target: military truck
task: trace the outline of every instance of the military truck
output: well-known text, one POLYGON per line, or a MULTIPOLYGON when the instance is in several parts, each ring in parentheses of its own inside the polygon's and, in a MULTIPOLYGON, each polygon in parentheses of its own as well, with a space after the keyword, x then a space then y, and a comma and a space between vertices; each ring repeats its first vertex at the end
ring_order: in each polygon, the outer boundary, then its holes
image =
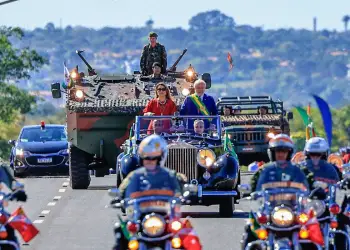
POLYGON ((290 135, 289 120, 293 119, 293 113, 284 111, 282 100, 274 100, 269 96, 243 96, 241 97, 223 97, 218 99, 217 104, 218 111, 222 113, 221 119, 229 138, 234 145, 241 165, 248 165, 255 161, 269 161, 267 151, 269 139, 275 134, 284 133, 290 135), (222 114, 226 106, 232 109, 239 107, 242 112, 233 114, 226 116, 222 114), (267 112, 266 114, 259 114, 260 107, 266 108, 267 112))
POLYGON ((211 85, 211 77, 209 73, 199 75, 191 64, 185 71, 176 72, 176 66, 188 49, 185 49, 180 56, 168 71, 164 78, 160 80, 141 75, 139 71, 135 71, 131 74, 100 75, 96 73, 83 56, 81 51, 75 51, 88 68, 88 75, 78 71, 78 65, 70 72, 70 81, 66 89, 61 89, 60 83, 52 83, 51 90, 53 98, 61 98, 63 92, 66 97, 67 124, 68 140, 70 144, 69 153, 69 166, 70 184, 73 189, 88 189, 91 180, 89 170, 95 170, 95 177, 103 177, 109 174, 109 169, 115 169, 117 157, 122 150, 122 145, 129 136, 129 131, 137 115, 141 115, 148 101, 155 97, 155 86, 160 81, 165 83, 169 88, 177 106, 181 105, 186 96, 192 91, 194 80, 203 79, 207 84, 207 90, 211 85))

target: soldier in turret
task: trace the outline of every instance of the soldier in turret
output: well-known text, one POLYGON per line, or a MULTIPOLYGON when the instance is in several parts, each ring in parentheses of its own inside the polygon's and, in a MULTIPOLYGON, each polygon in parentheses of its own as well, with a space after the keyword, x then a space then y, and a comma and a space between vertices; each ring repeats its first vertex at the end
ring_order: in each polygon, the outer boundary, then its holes
POLYGON ((161 66, 161 73, 164 74, 166 73, 167 63, 167 55, 165 47, 161 44, 157 43, 157 39, 158 35, 154 32, 149 33, 149 39, 150 43, 144 46, 141 57, 140 62, 140 67, 143 75, 148 76, 146 75, 150 75, 153 73, 152 69, 153 63, 158 62, 161 66))
POLYGON ((147 77, 151 77, 149 78, 157 80, 162 80, 164 79, 164 75, 161 74, 161 64, 159 62, 155 62, 154 64, 153 62, 152 68, 153 74, 152 74, 147 77))

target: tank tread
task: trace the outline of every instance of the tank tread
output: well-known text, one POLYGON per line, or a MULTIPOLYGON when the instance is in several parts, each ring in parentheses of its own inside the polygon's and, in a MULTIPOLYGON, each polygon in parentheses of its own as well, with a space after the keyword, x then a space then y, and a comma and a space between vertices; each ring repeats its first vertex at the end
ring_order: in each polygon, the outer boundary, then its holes
POLYGON ((74 189, 86 189, 89 187, 91 179, 88 168, 87 168, 89 163, 88 158, 85 152, 75 147, 71 147, 70 150, 70 163, 69 168, 70 180, 70 184, 73 190, 74 189))

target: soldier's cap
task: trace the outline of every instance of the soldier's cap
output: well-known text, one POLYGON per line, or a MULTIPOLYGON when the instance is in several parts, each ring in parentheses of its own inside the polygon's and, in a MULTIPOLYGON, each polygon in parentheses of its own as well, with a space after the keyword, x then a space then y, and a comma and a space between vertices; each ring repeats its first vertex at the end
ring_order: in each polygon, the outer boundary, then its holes
POLYGON ((233 110, 241 110, 241 107, 239 105, 235 105, 233 108, 233 110))
POLYGON ((152 68, 156 67, 157 66, 161 68, 161 64, 158 62, 154 62, 152 66, 152 68))
POLYGON ((156 37, 157 38, 158 37, 157 33, 153 32, 150 32, 149 35, 149 37, 156 37))

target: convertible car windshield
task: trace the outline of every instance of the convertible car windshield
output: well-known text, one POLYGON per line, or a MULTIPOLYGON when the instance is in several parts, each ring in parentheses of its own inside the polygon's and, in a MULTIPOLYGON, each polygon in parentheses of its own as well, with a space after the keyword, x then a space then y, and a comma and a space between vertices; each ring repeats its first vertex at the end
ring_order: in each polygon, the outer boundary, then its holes
POLYGON ((202 137, 214 139, 220 139, 221 135, 221 125, 219 116, 138 116, 136 118, 135 131, 136 139, 141 139, 149 135, 154 134, 158 134, 164 137, 176 137, 180 135, 187 136, 185 135, 191 136, 202 137))

